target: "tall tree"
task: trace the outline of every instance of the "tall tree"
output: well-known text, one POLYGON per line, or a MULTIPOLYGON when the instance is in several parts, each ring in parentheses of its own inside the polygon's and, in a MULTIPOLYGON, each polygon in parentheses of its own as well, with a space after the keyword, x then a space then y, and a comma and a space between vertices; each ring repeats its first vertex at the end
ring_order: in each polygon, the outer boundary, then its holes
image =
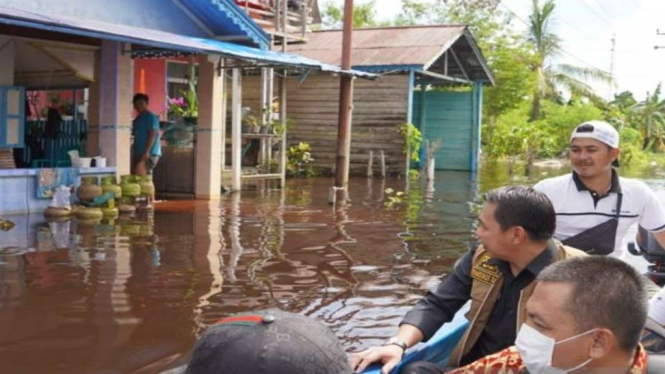
MULTIPOLYGON (((353 27, 358 28, 371 27, 379 25, 379 23, 376 18, 376 0, 372 0, 365 3, 354 5, 353 22, 353 27)), ((324 4, 324 9, 322 17, 322 27, 328 29, 341 29, 343 20, 343 6, 336 6, 334 2, 330 1, 324 4)))
POLYGON ((552 60, 559 55, 561 49, 560 45, 561 39, 552 31, 552 23, 555 7, 555 0, 547 0, 541 5, 539 0, 532 0, 532 12, 529 18, 528 40, 533 44, 536 52, 533 70, 536 75, 536 88, 533 94, 533 99, 530 117, 532 122, 542 118, 542 107, 541 103, 543 99, 560 99, 561 90, 566 90, 573 95, 588 98, 595 102, 603 102, 603 99, 598 96, 587 82, 592 81, 606 83, 612 83, 612 77, 606 72, 598 69, 587 67, 582 67, 566 64, 555 64, 552 60))
POLYGON ((662 151, 665 146, 663 142, 663 138, 665 134, 665 99, 661 99, 661 85, 659 84, 653 94, 647 93, 645 100, 634 104, 629 110, 636 120, 632 122, 636 124, 644 137, 644 141, 643 150, 662 151))

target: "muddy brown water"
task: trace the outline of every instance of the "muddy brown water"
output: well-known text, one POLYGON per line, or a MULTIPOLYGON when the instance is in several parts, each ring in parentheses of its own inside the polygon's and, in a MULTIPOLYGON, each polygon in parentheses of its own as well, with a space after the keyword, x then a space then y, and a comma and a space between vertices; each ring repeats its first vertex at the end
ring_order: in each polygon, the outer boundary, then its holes
MULTIPOLYGON (((77 223, 47 223, 39 216, 6 216, 18 225, 12 230, 0 233, 0 373, 156 373, 182 363, 199 334, 212 323, 233 313, 272 308, 310 315, 331 327, 350 352, 376 344, 393 334, 400 319, 427 288, 435 285, 472 241, 478 195, 491 188, 512 183, 528 183, 533 180, 510 176, 504 167, 487 167, 478 175, 460 172, 438 172, 433 193, 424 185, 412 185, 406 198, 384 193, 387 188, 404 191, 404 180, 351 179, 348 204, 334 208, 327 204, 330 179, 290 180, 285 191, 263 189, 226 196, 219 202, 170 201, 159 204, 156 214, 94 226, 77 223)), ((658 175, 652 173, 647 183, 665 195, 665 186, 658 175)), ((565 170, 538 171, 538 178, 563 172, 565 170)))

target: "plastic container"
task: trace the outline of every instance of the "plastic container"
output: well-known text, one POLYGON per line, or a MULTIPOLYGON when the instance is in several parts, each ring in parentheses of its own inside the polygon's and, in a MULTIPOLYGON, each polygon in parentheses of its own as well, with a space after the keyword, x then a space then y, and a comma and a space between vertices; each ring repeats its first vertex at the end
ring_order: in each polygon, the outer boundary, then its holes
POLYGON ((90 201, 96 197, 103 195, 103 191, 102 187, 97 185, 97 177, 83 177, 81 186, 77 189, 77 197, 82 201, 90 201))
POLYGON ((95 161, 95 167, 100 168, 105 168, 106 166, 106 159, 105 157, 97 156, 99 157, 94 157, 95 161))

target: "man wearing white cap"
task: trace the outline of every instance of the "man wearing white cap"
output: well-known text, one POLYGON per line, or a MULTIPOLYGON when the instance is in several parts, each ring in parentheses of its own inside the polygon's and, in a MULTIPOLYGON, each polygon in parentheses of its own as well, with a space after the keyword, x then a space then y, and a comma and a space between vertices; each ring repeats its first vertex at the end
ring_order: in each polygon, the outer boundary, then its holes
POLYGON ((566 245, 580 249, 590 254, 609 255, 621 258, 625 252, 623 240, 629 228, 636 223, 653 234, 660 245, 665 247, 665 211, 653 191, 641 181, 619 177, 613 166, 618 167, 619 147, 619 133, 609 123, 601 121, 589 121, 577 126, 571 135, 570 144, 570 159, 573 173, 544 180, 536 184, 533 188, 546 194, 552 202, 557 216, 555 237, 566 245))

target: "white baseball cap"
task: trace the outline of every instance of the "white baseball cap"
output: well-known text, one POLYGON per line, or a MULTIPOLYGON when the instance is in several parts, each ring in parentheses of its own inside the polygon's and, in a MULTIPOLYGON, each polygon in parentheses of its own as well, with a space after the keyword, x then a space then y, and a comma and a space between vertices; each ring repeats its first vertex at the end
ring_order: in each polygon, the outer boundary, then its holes
POLYGON ((602 121, 587 121, 577 126, 571 135, 570 139, 571 143, 574 138, 591 138, 600 141, 613 148, 619 148, 619 133, 613 126, 606 122, 602 121))

